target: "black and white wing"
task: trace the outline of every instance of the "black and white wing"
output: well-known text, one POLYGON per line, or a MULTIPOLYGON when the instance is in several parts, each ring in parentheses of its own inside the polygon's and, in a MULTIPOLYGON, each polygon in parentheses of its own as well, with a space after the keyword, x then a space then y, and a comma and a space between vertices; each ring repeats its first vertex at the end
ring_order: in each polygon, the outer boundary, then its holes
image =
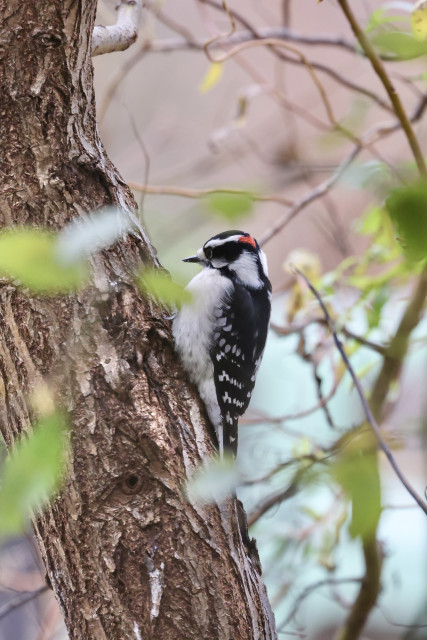
POLYGON ((238 419, 246 410, 249 404, 257 373, 265 345, 270 313, 270 303, 268 291, 249 290, 238 284, 234 284, 234 292, 216 312, 217 319, 213 345, 210 354, 214 367, 214 375, 217 398, 223 421, 223 438, 224 448, 232 451, 236 456, 238 439, 238 419))

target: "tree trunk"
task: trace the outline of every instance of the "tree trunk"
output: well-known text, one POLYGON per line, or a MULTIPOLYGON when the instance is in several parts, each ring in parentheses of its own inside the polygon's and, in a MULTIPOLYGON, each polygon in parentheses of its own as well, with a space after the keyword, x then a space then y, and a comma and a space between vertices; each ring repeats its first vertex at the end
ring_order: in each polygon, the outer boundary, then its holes
MULTIPOLYGON (((53 298, 31 297, 10 283, 0 282, 0 429, 8 447, 35 419, 27 396, 43 378, 60 383, 60 400, 69 412, 73 428, 69 476, 61 495, 35 520, 35 530, 50 582, 60 603, 70 638, 101 640, 148 639, 246 640, 276 637, 273 617, 257 567, 247 556, 240 533, 234 500, 221 505, 201 506, 186 500, 182 488, 188 478, 213 452, 204 415, 194 389, 188 384, 173 352, 170 325, 161 308, 140 297, 133 285, 130 271, 138 261, 155 264, 155 255, 140 225, 135 234, 93 258, 91 285, 77 295, 53 298)), ((106 155, 96 129, 90 42, 96 8, 95 0, 0 0, 1 155, 0 214, 3 225, 28 224, 59 229, 72 218, 107 204, 116 204, 136 215, 133 197, 106 155)))

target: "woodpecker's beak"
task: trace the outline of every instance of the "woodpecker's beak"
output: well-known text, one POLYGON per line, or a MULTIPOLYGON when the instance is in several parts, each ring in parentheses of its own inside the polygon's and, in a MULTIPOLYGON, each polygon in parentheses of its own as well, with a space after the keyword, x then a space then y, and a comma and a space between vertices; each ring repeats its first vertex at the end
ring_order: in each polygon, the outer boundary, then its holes
POLYGON ((201 261, 197 254, 193 256, 189 257, 185 259, 183 259, 184 262, 195 263, 200 263, 201 261))

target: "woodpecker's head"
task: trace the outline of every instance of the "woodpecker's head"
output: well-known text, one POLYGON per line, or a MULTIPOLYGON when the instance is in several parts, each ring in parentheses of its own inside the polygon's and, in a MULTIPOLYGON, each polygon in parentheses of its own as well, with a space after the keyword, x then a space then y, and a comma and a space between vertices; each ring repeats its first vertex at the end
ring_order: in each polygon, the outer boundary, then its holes
POLYGON ((202 248, 198 250, 196 255, 185 259, 183 261, 197 263, 207 268, 219 269, 223 274, 236 279, 246 286, 257 289, 269 284, 268 275, 267 259, 257 242, 250 234, 237 230, 230 230, 218 234, 207 241, 202 248))

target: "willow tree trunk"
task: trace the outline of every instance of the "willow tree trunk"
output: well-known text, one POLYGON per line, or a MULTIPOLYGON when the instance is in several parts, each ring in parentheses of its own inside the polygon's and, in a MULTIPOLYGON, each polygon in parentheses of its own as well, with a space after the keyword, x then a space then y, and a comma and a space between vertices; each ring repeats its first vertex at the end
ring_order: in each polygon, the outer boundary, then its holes
MULTIPOLYGON (((161 309, 138 296, 129 273, 139 260, 155 264, 155 256, 140 226, 138 232, 93 259, 91 285, 78 295, 57 298, 31 297, 12 284, 0 281, 0 428, 8 447, 36 419, 28 402, 29 392, 45 378, 61 387, 61 401, 69 412, 73 426, 70 471, 64 491, 34 524, 48 578, 60 603, 70 637, 88 640, 160 639, 165 640, 244 640, 276 637, 272 613, 256 565, 248 558, 241 538, 234 501, 203 507, 185 500, 181 485, 213 450, 198 399, 185 379, 172 351, 170 326, 161 309)), ((1 157, 0 210, 2 225, 30 224, 58 229, 74 217, 114 202, 134 215, 134 199, 103 150, 96 128, 90 43, 96 7, 96 0, 0 0, 1 157)))

